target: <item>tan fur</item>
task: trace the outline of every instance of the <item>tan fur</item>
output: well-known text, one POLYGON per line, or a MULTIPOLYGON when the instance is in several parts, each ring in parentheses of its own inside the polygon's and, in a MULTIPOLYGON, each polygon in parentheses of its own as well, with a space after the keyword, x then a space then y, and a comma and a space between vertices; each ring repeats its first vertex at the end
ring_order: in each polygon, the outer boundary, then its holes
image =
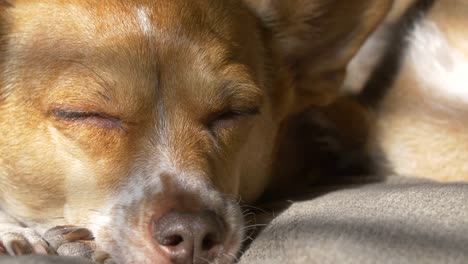
MULTIPOLYGON (((377 124, 372 139, 373 145, 388 161, 391 168, 396 172, 404 175, 421 177, 441 181, 468 181, 468 164, 466 160, 468 152, 468 129, 465 119, 468 110, 468 106, 463 98, 449 97, 443 96, 427 88, 424 79, 431 78, 430 73, 424 77, 417 74, 418 67, 426 67, 429 60, 421 58, 421 62, 406 56, 395 82, 384 99, 375 116, 377 124)), ((462 0, 436 0, 424 20, 435 24, 453 49, 446 52, 458 52, 462 55, 458 59, 468 61, 468 41, 466 27, 468 23, 468 4, 462 0)), ((444 90, 452 89, 452 80, 446 79, 447 87, 437 87, 443 95, 444 90)), ((435 76, 439 72, 433 72, 435 76)), ((427 45, 432 45, 428 41, 427 45)))
MULTIPOLYGON (((214 190, 237 197, 248 203, 254 202, 269 184, 279 127, 289 114, 310 103, 323 103, 313 87, 322 92, 329 89, 327 83, 341 81, 341 74, 347 62, 384 15, 391 1, 324 1, 249 1, 250 12, 238 1, 192 1, 172 0, 155 2, 143 0, 128 1, 92 0, 18 0, 1 7, 0 80, 0 206, 21 221, 44 230, 63 223, 87 227, 93 221, 90 217, 119 192, 136 168, 150 172, 170 171, 169 176, 208 185, 214 190), (66 111, 99 113, 100 116, 74 120, 64 118, 58 113, 66 111), (246 114, 216 121, 217 114, 227 111, 248 112, 258 108, 259 114, 246 114), (135 9, 145 13, 152 26, 150 34, 135 9), (304 17, 311 18, 307 25, 301 26, 304 17), (296 9, 305 13, 295 14, 296 9)), ((144 209, 157 203, 156 213, 166 210, 171 206, 146 197, 144 209)), ((147 219, 131 218, 128 223, 132 227, 147 219)), ((146 216, 152 212, 136 212, 130 217, 146 216)), ((110 234, 101 234, 107 241, 110 234)))

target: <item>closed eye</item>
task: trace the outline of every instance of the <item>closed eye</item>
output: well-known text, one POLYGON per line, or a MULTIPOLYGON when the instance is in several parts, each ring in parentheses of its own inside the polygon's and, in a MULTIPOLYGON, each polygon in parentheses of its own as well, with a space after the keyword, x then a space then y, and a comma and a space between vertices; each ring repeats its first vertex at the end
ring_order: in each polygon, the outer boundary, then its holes
POLYGON ((235 110, 227 110, 220 113, 214 119, 219 121, 222 120, 227 120, 236 118, 240 117, 253 116, 259 114, 260 112, 259 108, 251 108, 253 109, 235 110))
POLYGON ((260 114, 260 108, 256 107, 241 109, 229 109, 225 110, 215 113, 211 114, 207 120, 206 125, 212 132, 215 129, 220 126, 224 126, 229 125, 238 120, 244 118, 254 116, 260 114))
POLYGON ((122 122, 119 118, 108 115, 103 113, 97 112, 80 111, 64 109, 56 109, 52 112, 56 118, 63 121, 74 122, 80 122, 84 124, 87 124, 99 126, 110 129, 118 128, 122 128, 122 122))

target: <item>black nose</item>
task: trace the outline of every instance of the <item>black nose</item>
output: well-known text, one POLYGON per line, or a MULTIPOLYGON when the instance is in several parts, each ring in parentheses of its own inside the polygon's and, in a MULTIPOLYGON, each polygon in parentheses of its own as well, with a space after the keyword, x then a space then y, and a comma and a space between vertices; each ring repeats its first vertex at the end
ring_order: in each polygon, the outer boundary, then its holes
POLYGON ((212 211, 205 211, 197 213, 170 212, 154 222, 154 238, 158 244, 169 252, 172 261, 177 264, 190 264, 207 263, 213 261, 218 255, 224 240, 226 231, 223 223, 219 217, 212 211))

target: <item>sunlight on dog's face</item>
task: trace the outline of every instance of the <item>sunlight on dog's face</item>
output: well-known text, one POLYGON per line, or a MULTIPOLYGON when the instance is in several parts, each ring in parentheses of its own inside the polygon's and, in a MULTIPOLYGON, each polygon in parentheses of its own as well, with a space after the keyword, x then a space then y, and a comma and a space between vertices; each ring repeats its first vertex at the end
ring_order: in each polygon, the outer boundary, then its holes
MULTIPOLYGON (((119 247, 117 239, 124 237, 126 229, 133 230, 132 238, 125 242, 130 249, 133 243, 146 247, 146 223, 172 210, 213 210, 225 221, 231 239, 225 243, 225 253, 235 254, 242 238, 240 213, 236 203, 237 196, 250 202, 263 190, 266 166, 270 161, 278 120, 272 113, 272 92, 266 89, 265 53, 256 22, 253 16, 230 1, 196 1, 161 1, 156 5, 141 0, 126 5, 108 0, 98 4, 92 1, 19 1, 9 15, 16 19, 11 26, 15 33, 9 36, 9 45, 5 68, 12 73, 3 81, 9 85, 1 113, 9 117, 2 125, 2 145, 25 148, 1 155, 5 161, 21 160, 21 168, 11 168, 10 174, 18 173, 14 179, 5 179, 29 194, 11 192, 5 201, 19 201, 24 209, 19 215, 26 220, 39 218, 52 219, 51 211, 64 216, 66 222, 90 227, 107 250, 115 250, 119 247), (256 175, 247 188, 241 176, 246 177, 256 175)), ((45 221, 38 226, 47 229, 53 221, 45 221)))
POLYGON ((217 227, 216 236, 206 235, 201 250, 207 251, 196 261, 209 260, 215 263, 232 262, 239 247, 243 234, 243 223, 238 201, 252 202, 264 191, 270 179, 279 127, 286 116, 318 100, 319 91, 329 95, 328 87, 336 86, 344 66, 384 14, 391 1, 360 0, 356 2, 324 0, 283 2, 244 0, 251 11, 240 1, 137 0, 133 1, 89 0, 0 0, 0 160, 0 204, 3 210, 42 233, 47 229, 59 225, 69 224, 87 227, 94 233, 99 250, 108 251, 116 260, 125 263, 168 262, 187 263, 185 255, 175 249, 184 241, 160 231, 174 220, 192 231, 191 220, 217 227), (323 35, 314 35, 319 28, 323 35))

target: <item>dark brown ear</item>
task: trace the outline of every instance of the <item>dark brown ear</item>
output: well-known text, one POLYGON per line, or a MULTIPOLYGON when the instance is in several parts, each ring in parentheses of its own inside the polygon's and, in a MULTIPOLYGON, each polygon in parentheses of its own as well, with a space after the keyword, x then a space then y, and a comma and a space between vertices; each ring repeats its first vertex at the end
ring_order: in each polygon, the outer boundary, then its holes
POLYGON ((296 95, 296 106, 300 108, 309 105, 321 105, 329 103, 336 94, 344 78, 346 66, 370 34, 387 14, 393 1, 389 0, 258 0, 244 0, 263 22, 264 26, 271 31, 283 57, 286 64, 292 72, 295 81, 296 95))

